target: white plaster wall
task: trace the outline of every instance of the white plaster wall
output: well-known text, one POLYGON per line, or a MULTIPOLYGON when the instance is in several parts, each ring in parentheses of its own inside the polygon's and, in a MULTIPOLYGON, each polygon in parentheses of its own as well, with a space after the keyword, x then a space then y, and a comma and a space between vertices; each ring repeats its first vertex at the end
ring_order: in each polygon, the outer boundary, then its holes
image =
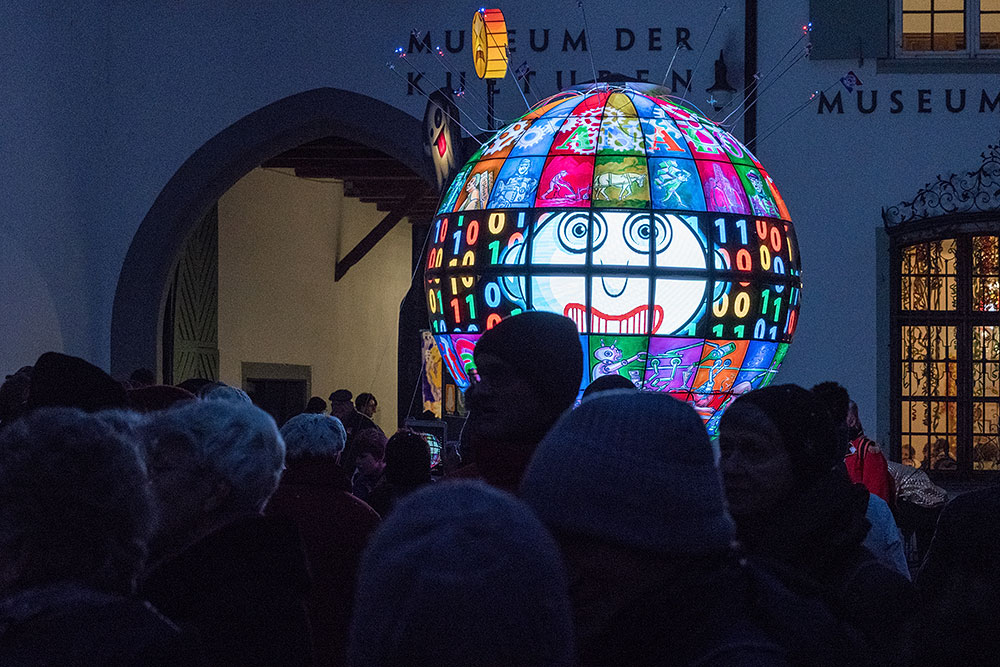
MULTIPOLYGON (((263 0, 240 2, 152 0, 66 3, 59 0, 10 0, 0 4, 0 151, 0 208, 4 213, 3 228, 24 250, 27 261, 46 287, 60 327, 51 334, 64 350, 108 367, 112 304, 121 266, 136 229, 171 176, 205 142, 245 115, 292 94, 321 87, 337 87, 379 98, 420 118, 425 102, 418 94, 406 96, 406 83, 386 67, 395 46, 407 46, 411 30, 431 31, 433 44, 443 43, 445 29, 467 31, 464 52, 447 56, 451 67, 472 74, 468 29, 478 5, 454 0, 417 4, 400 0, 358 3, 341 0, 274 2, 263 0)), ((633 74, 647 68, 651 79, 662 77, 673 52, 676 27, 689 27, 696 50, 679 52, 675 68, 693 68, 718 11, 693 1, 671 5, 669 12, 652 0, 637 0, 624 11, 615 3, 586 3, 596 67, 633 74), (627 51, 616 51, 615 27, 633 29, 637 44, 627 51), (649 28, 661 28, 660 51, 649 51, 649 28)), ((576 70, 580 80, 590 77, 591 59, 581 51, 560 51, 565 30, 577 36, 584 22, 575 2, 504 2, 509 28, 520 31, 515 40, 515 65, 526 59, 539 73, 538 94, 556 93, 555 72, 576 70), (551 29, 552 46, 545 53, 530 50, 528 29, 551 29)), ((7 356, 19 362, 34 355, 33 328, 8 318, 7 356)), ((732 3, 713 40, 742 53, 742 6, 732 3)), ((445 84, 445 68, 426 52, 410 58, 429 90, 445 84)), ((525 108, 513 84, 502 82, 496 104, 499 117, 511 117, 525 108)), ((1 286, 20 309, 30 309, 36 301, 15 284, 1 286)), ((480 125, 484 83, 469 84, 468 109, 474 105, 480 125)), ((696 79, 696 91, 712 82, 710 51, 696 79)), ((413 71, 399 61, 396 71, 403 76, 413 71)))
POLYGON ((376 420, 388 433, 394 431, 397 399, 396 375, 398 307, 409 286, 411 234, 405 218, 360 262, 350 269, 341 281, 334 282, 335 259, 349 251, 384 215, 373 206, 344 196, 341 182, 296 179, 290 170, 255 169, 235 185, 219 202, 219 297, 218 326, 221 380, 240 387, 242 362, 310 365, 312 369, 312 392, 326 399, 333 390, 346 387, 355 393, 372 392, 380 402, 376 420))
MULTIPOLYGON (((979 114, 981 89, 986 88, 991 99, 1000 92, 1000 77, 996 73, 881 73, 874 58, 866 58, 863 65, 854 60, 801 61, 764 94, 759 103, 761 132, 806 101, 814 90, 826 90, 829 98, 841 92, 844 114, 820 113, 817 99, 758 145, 756 153, 782 191, 796 228, 803 265, 803 297, 800 324, 778 380, 810 386, 827 378, 841 382, 859 405, 860 415, 869 433, 885 442, 888 437, 888 367, 878 373, 877 364, 889 351, 877 345, 876 327, 887 327, 889 312, 878 308, 879 289, 888 290, 886 276, 878 276, 877 234, 883 226, 881 209, 913 199, 918 190, 939 175, 976 170, 982 162, 980 154, 1000 139, 1000 109, 979 114), (856 94, 849 94, 837 80, 852 70, 863 81, 864 105, 870 105, 870 90, 878 89, 878 106, 872 114, 859 113, 856 94), (954 114, 945 108, 945 89, 967 89, 966 109, 954 114), (890 92, 901 89, 903 109, 897 114, 890 113, 890 92), (931 89, 929 112, 918 112, 919 89, 931 89)), ((808 2, 760 2, 761 45, 759 59, 762 71, 767 71, 795 41, 808 17, 808 2)))
MULTIPOLYGON (((273 2, 172 1, 66 3, 55 0, 11 0, 0 4, 0 200, 4 246, 2 334, 3 360, 10 368, 35 359, 39 338, 107 367, 112 306, 117 278, 135 230, 170 177, 200 146, 238 119, 285 96, 320 87, 345 88, 378 98, 420 118, 425 100, 406 93, 405 74, 424 71, 428 90, 445 84, 445 67, 426 52, 395 61, 391 50, 408 44, 411 30, 430 31, 434 45, 444 43, 444 30, 467 30, 476 5, 453 0, 425 4, 391 0, 353 4, 344 0, 273 2)), ((840 380, 858 400, 864 422, 874 424, 885 379, 878 377, 875 327, 887 315, 877 311, 876 240, 881 208, 909 198, 934 175, 977 168, 981 151, 1000 133, 1000 112, 949 114, 943 107, 943 89, 969 89, 969 106, 978 106, 978 90, 997 86, 997 74, 884 74, 870 60, 801 62, 760 98, 758 128, 765 130, 819 89, 825 89, 851 68, 882 95, 879 111, 861 115, 845 92, 845 115, 817 115, 815 102, 762 142, 756 151, 782 191, 799 232, 805 284, 800 326, 778 381, 806 384, 829 378, 840 380), (916 113, 916 90, 933 89, 932 114, 916 113), (902 88, 906 110, 889 115, 885 95, 902 88)), ((675 69, 694 68, 721 6, 691 1, 672 3, 638 0, 627 4, 585 2, 595 67, 632 74, 643 68, 657 81, 671 61, 676 27, 690 28, 694 51, 680 50, 675 69), (637 43, 630 51, 615 50, 615 28, 632 29, 637 43), (647 30, 661 27, 662 50, 649 51, 647 30)), ((555 72, 576 70, 579 80, 589 77, 589 54, 561 50, 562 33, 583 28, 581 12, 573 0, 540 3, 512 0, 503 4, 509 27, 517 30, 514 65, 526 60, 538 73, 538 94, 555 93, 555 72), (531 29, 550 29, 553 45, 544 53, 530 50, 531 29)), ((760 69, 765 72, 795 40, 808 17, 808 0, 760 2, 760 69)), ((694 78, 695 102, 712 80, 711 64, 719 48, 725 48, 732 82, 742 81, 743 3, 729 3, 694 78)), ((511 83, 502 82, 497 115, 510 118, 525 106, 511 83)), ((479 124, 483 83, 472 81, 463 104, 479 124)), ((463 53, 446 55, 451 67, 471 73, 468 33, 463 53)))

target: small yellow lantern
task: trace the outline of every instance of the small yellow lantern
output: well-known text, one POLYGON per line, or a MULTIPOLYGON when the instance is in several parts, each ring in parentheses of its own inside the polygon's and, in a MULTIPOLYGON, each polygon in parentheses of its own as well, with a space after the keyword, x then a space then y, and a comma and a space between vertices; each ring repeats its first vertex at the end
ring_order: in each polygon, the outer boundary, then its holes
POLYGON ((481 9, 474 14, 472 29, 472 41, 475 70, 478 77, 482 79, 502 79, 506 75, 508 38, 504 16, 500 9, 481 9))

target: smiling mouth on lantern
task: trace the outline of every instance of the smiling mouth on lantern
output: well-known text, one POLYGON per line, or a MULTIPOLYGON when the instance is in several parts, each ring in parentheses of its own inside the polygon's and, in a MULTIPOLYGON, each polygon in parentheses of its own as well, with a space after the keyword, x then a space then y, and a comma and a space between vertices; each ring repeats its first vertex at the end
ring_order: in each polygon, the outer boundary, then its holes
MULTIPOLYGON (((619 315, 608 315, 592 307, 590 311, 592 323, 590 333, 613 334, 655 334, 663 322, 663 308, 657 304, 653 308, 653 320, 652 327, 649 326, 649 306, 641 305, 623 314, 619 315)), ((581 331, 586 331, 586 307, 578 303, 568 303, 564 309, 564 316, 568 317, 573 320, 581 331)))

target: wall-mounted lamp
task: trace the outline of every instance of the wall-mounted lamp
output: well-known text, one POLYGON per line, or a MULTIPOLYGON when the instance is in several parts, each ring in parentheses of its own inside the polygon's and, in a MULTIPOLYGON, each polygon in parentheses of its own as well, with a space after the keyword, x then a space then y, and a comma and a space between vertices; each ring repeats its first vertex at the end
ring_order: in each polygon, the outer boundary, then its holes
POLYGON ((730 103, 736 91, 728 81, 728 70, 724 60, 724 53, 720 50, 719 58, 715 62, 715 82, 706 90, 710 95, 709 102, 712 104, 715 111, 719 111, 730 103))

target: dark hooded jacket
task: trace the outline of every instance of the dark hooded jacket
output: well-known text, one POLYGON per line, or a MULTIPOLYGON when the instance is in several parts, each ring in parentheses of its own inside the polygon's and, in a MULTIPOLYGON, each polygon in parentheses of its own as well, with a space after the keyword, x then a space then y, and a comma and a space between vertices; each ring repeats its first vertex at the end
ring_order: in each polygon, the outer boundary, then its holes
POLYGON ((294 523, 288 519, 253 515, 237 520, 197 542, 176 556, 158 565, 146 578, 141 593, 183 629, 197 632, 210 665, 217 666, 312 665, 313 661, 310 630, 306 606, 310 577, 301 539, 294 523))
POLYGON ((29 667, 55 665, 67 667, 154 667, 203 665, 201 656, 193 642, 149 604, 137 599, 98 591, 69 581, 10 594, 0 601, 0 664, 10 667, 29 667))
POLYGON ((809 487, 794 494, 778 508, 764 516, 735 516, 738 536, 750 555, 753 565, 777 579, 792 592, 806 598, 821 598, 840 621, 853 627, 872 648, 874 662, 891 662, 898 653, 898 642, 905 619, 914 602, 913 586, 902 575, 885 567, 861 544, 870 526, 865 516, 869 494, 865 487, 851 483, 841 465, 818 479, 809 487))
POLYGON ((352 601, 361 554, 379 521, 379 515, 369 506, 351 494, 351 483, 334 459, 323 457, 305 457, 289 461, 278 488, 269 501, 266 511, 267 515, 284 516, 296 522, 308 555, 313 582, 308 604, 313 632, 316 660, 319 665, 344 665, 352 601))

